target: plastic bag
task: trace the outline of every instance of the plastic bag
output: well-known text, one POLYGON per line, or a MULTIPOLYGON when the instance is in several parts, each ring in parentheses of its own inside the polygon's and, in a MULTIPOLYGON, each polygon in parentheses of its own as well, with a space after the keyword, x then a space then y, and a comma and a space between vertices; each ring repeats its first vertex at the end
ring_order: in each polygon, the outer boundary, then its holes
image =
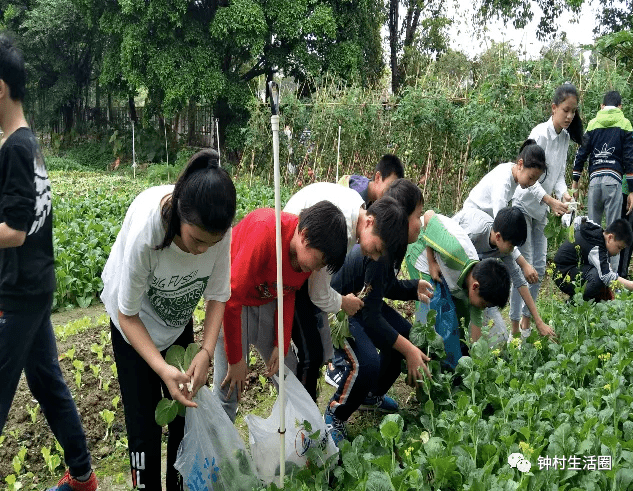
POLYGON ((490 307, 483 310, 483 322, 484 326, 489 326, 487 337, 489 346, 493 348, 494 346, 506 344, 509 339, 509 335, 507 326, 498 307, 490 307))
MULTIPOLYGON (((319 409, 308 393, 293 373, 289 371, 285 378, 286 403, 285 412, 286 431, 285 436, 285 456, 286 462, 302 466, 306 465, 308 458, 308 451, 312 448, 320 449, 322 453, 318 465, 323 465, 330 456, 337 454, 338 449, 326 429, 324 421, 319 409), (304 421, 310 423, 306 428, 304 421)), ((272 482, 279 473, 280 449, 279 423, 280 403, 278 398, 272 409, 271 415, 266 419, 250 414, 244 418, 249 428, 249 440, 252 457, 260 478, 267 483, 272 482)), ((275 381, 278 382, 278 377, 274 376, 275 381)))
POLYGON ((430 310, 436 311, 435 328, 436 332, 444 339, 444 346, 447 356, 445 362, 453 369, 457 366, 458 360, 462 356, 460 343, 457 314, 455 305, 451 297, 450 291, 444 279, 440 282, 433 282, 434 288, 434 294, 428 305, 420 301, 415 317, 418 322, 426 323, 427 315, 430 310))
POLYGON ((174 467, 181 473, 186 488, 190 491, 209 491, 213 490, 250 491, 261 487, 261 483, 255 473, 252 459, 246 450, 244 442, 222 407, 217 395, 208 386, 203 386, 193 400, 198 404, 198 408, 186 408, 184 437, 179 447, 176 461, 174 467))

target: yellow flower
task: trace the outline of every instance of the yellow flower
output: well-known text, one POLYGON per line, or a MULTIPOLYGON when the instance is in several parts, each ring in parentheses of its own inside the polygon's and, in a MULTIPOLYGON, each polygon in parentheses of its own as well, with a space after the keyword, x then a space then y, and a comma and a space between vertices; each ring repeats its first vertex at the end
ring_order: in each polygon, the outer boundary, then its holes
POLYGON ((404 454, 408 457, 412 456, 411 455, 412 449, 412 447, 409 447, 404 450, 404 454))
POLYGON ((497 357, 500 355, 501 351, 500 349, 493 349, 492 352, 493 355, 497 357))
POLYGON ((512 339, 511 344, 515 349, 518 349, 521 345, 522 342, 521 338, 517 337, 512 339))
POLYGON ((610 352, 608 352, 598 355, 598 357, 601 361, 605 362, 609 360, 610 360, 611 356, 612 356, 610 352))
POLYGON ((535 342, 534 340, 533 346, 538 350, 539 350, 543 347, 542 346, 541 340, 536 340, 535 342))
POLYGON ((611 389, 611 385, 609 384, 607 384, 603 386, 603 389, 609 391, 611 389))
POLYGON ((534 450, 532 446, 531 446, 526 442, 521 441, 520 443, 519 441, 519 446, 521 450, 522 453, 528 457, 529 457, 533 454, 534 450))

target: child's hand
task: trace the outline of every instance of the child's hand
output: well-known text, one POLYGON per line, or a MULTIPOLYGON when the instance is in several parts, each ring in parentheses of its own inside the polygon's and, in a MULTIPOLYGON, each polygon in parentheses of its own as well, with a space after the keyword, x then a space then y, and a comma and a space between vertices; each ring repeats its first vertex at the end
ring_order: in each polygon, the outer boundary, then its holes
POLYGON ((272 353, 270 358, 267 364, 267 370, 265 374, 266 377, 271 377, 277 373, 279 368, 279 347, 275 346, 272 353))
POLYGON ((433 286, 427 281, 423 280, 419 280, 418 285, 418 290, 417 292, 419 300, 424 303, 429 304, 430 300, 433 296, 433 286))
POLYGON ((237 397, 238 403, 241 399, 241 394, 245 388, 246 376, 248 371, 245 359, 243 357, 237 364, 228 364, 228 371, 226 376, 221 385, 221 389, 225 387, 228 382, 229 386, 229 390, 227 394, 227 398, 230 397, 235 388, 237 391, 237 397))
POLYGON ((524 276, 528 283, 533 284, 537 282, 539 278, 538 274, 533 266, 529 264, 526 264, 522 269, 524 276))
POLYGON ((208 352, 202 348, 193 359, 189 368, 185 373, 191 378, 192 384, 192 397, 194 397, 202 386, 206 384, 208 377, 209 368, 211 361, 208 352))
POLYGON ((554 330, 548 325, 541 321, 540 323, 536 323, 536 327, 539 332, 542 336, 547 336, 550 340, 555 341, 556 337, 556 334, 554 330))
POLYGON ((173 400, 175 400, 187 407, 197 407, 197 404, 192 401, 193 393, 189 391, 188 383, 189 384, 191 380, 190 376, 182 372, 177 368, 169 364, 165 363, 159 375, 166 385, 173 400))
POLYGON ((416 349, 411 349, 406 356, 408 374, 407 377, 407 384, 413 387, 417 387, 422 384, 419 380, 421 375, 420 368, 421 367, 428 378, 432 380, 432 376, 426 364, 426 362, 430 361, 430 358, 426 355, 418 348, 414 347, 416 349))
POLYGON ((549 204, 550 207, 552 212, 553 213, 557 216, 561 216, 567 213, 568 211, 568 205, 558 200, 552 198, 549 204))
POLYGON ((341 307, 345 312, 349 316, 353 316, 364 306, 364 302, 362 300, 352 293, 342 296, 341 307))
POLYGON ((441 282, 442 275, 439 263, 435 262, 429 262, 429 273, 432 278, 437 282, 441 282))

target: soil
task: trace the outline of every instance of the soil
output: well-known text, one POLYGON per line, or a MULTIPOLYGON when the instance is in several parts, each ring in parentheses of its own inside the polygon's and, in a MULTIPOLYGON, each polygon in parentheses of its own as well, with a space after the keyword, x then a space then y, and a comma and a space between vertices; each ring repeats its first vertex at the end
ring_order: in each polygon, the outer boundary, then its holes
MULTIPOLYGON (((99 325, 96 321, 104 312, 102 304, 84 309, 80 308, 53 313, 51 320, 55 327, 89 316, 92 320, 91 325, 81 332, 57 342, 61 369, 79 412, 93 461, 93 466, 100 480, 100 489, 106 491, 122 491, 131 489, 125 439, 126 435, 122 403, 118 400, 117 407, 113 407, 113 399, 120 395, 118 382, 110 367, 114 364, 112 346, 108 336, 110 327, 104 324, 99 325), (74 360, 82 361, 84 365, 81 378, 81 391, 76 388, 74 360), (113 424, 106 437, 107 424, 99 413, 106 409, 115 412, 113 424), (103 346, 102 359, 90 349, 92 345, 103 346), (94 375, 89 365, 100 366, 99 372, 101 380, 94 375), (75 347, 73 359, 68 354, 75 347)), ((0 483, 5 484, 5 477, 11 474, 17 474, 25 490, 46 488, 54 485, 64 472, 63 461, 51 474, 40 451, 44 447, 50 448, 51 454, 60 453, 55 446, 55 439, 36 401, 29 390, 23 374, 15 395, 3 433, 4 440, 0 442, 0 483), (27 450, 20 473, 14 471, 13 460, 22 447, 27 450), (34 423, 28 409, 32 410, 35 417, 34 423)), ((262 384, 259 377, 265 370, 265 365, 258 356, 256 363, 250 367, 245 393, 243 394, 236 423, 243 438, 248 442, 248 431, 242 416, 249 413, 268 415, 276 397, 270 382, 266 381, 262 384)), ((195 326, 195 340, 201 341, 201 326, 195 326)), ((213 371, 211 366, 209 385, 212 381, 213 371)))

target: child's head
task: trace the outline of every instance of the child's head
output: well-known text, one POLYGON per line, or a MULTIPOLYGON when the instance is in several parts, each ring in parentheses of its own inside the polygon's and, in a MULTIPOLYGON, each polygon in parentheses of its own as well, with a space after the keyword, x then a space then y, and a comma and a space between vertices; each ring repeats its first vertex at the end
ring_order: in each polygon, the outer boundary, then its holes
POLYGON ((493 222, 492 231, 496 236, 496 241, 499 251, 504 254, 509 254, 515 247, 519 247, 523 245, 527 238, 527 225, 522 212, 519 208, 510 206, 499 210, 493 222))
POLYGON ((537 144, 535 140, 531 139, 527 139, 523 144, 520 149, 519 155, 517 159, 516 170, 513 174, 520 187, 524 189, 529 187, 536 183, 547 170, 546 159, 544 149, 537 144))
POLYGON ((399 178, 395 180, 383 195, 392 197, 403 207, 405 212, 408 217, 408 244, 416 242, 421 228, 421 219, 424 204, 422 193, 419 187, 412 182, 406 179, 399 178))
POLYGON ((605 238, 606 247, 610 256, 614 256, 620 253, 624 249, 633 243, 633 230, 627 220, 620 218, 611 223, 606 229, 603 234, 605 238))
POLYGON ((374 202, 367 210, 367 221, 365 226, 358 235, 359 244, 364 255, 376 260, 384 255, 388 255, 395 265, 400 265, 406 251, 408 236, 408 218, 402 206, 392 197, 385 196, 374 202))
POLYGON ((618 107, 622 105, 622 101, 620 93, 617 91, 610 91, 605 94, 603 101, 603 106, 611 106, 618 107))
POLYGON ((22 52, 15 46, 10 38, 5 34, 0 34, 0 80, 5 83, 8 90, 9 97, 14 101, 23 101, 25 96, 26 74, 25 66, 22 52))
POLYGON ((578 93, 576 87, 570 83, 565 83, 557 88, 554 94, 552 105, 552 118, 554 127, 557 133, 566 128, 573 142, 580 144, 582 141, 582 135, 583 131, 582 122, 577 110, 578 106, 578 93))
POLYGON ((471 271, 472 280, 468 286, 469 303, 478 308, 484 308, 494 306, 501 308, 505 306, 509 298, 511 281, 510 276, 504 264, 496 259, 492 258, 488 258, 481 261, 475 265, 471 271))
POLYGON ((404 168, 399 158, 391 154, 385 154, 379 161, 375 169, 375 173, 373 181, 373 188, 375 193, 376 199, 380 199, 395 179, 402 178, 404 177, 404 168))
POLYGON ((299 238, 296 249, 297 260, 303 272, 316 271, 327 265, 327 271, 333 274, 341 268, 344 262, 347 251, 348 237, 346 219, 342 211, 333 203, 324 200, 302 210, 299 216, 298 230, 299 238))
POLYGON ((163 219, 167 226, 165 237, 158 250, 169 246, 176 235, 180 236, 187 250, 195 254, 203 253, 211 246, 220 241, 230 226, 235 216, 236 206, 236 190, 228 173, 219 166, 217 151, 210 149, 199 151, 193 156, 177 181, 170 197, 163 205, 161 211, 163 219))

